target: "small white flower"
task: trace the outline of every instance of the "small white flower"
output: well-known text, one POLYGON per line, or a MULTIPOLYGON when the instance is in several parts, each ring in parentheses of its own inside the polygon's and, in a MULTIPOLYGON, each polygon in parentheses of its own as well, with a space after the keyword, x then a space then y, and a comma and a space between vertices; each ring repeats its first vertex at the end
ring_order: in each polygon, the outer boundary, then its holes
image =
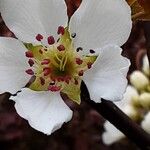
POLYGON ((122 50, 119 46, 123 45, 128 38, 130 33, 132 24, 130 8, 124 0, 83 0, 80 7, 70 19, 68 25, 67 9, 64 0, 12 0, 0 0, 0 8, 2 16, 6 24, 19 40, 11 38, 0 37, 0 93, 7 92, 15 93, 23 87, 22 91, 15 96, 10 98, 16 102, 15 107, 17 111, 23 118, 27 119, 30 125, 34 128, 46 134, 50 134, 61 127, 62 123, 69 121, 72 117, 72 112, 69 108, 63 101, 60 95, 60 91, 66 93, 70 99, 80 104, 80 85, 82 80, 86 83, 92 99, 96 102, 100 102, 100 98, 104 98, 113 101, 121 99, 127 84, 126 76, 129 65, 129 61, 120 55, 122 50), (28 88, 24 88, 32 76, 36 77, 35 81, 28 88))
POLYGON ((150 112, 148 112, 141 124, 142 128, 149 133, 150 133, 150 112))

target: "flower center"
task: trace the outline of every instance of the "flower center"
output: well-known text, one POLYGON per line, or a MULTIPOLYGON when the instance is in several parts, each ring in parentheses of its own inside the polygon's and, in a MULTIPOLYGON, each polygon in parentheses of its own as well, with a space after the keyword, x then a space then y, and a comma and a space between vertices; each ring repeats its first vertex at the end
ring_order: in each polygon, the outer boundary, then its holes
MULTIPOLYGON (((49 90, 53 92, 63 90, 66 85, 79 85, 83 75, 84 75, 85 71, 91 68, 93 63, 96 59, 96 56, 81 56, 78 52, 83 49, 79 47, 76 51, 73 46, 72 38, 75 38, 75 34, 71 37, 69 32, 67 28, 63 28, 61 25, 58 29, 57 34, 59 35, 59 39, 57 41, 53 36, 49 36, 47 39, 48 46, 44 46, 42 42, 43 39, 44 41, 44 37, 40 34, 38 34, 35 39, 41 42, 41 44, 34 46, 32 44, 26 43, 25 46, 26 46, 28 50, 25 54, 29 59, 28 61, 30 68, 27 69, 26 72, 28 75, 37 77, 33 83, 32 83, 30 87, 32 90, 47 91, 49 90)), ((91 50, 90 50, 92 54, 95 51, 91 50)))

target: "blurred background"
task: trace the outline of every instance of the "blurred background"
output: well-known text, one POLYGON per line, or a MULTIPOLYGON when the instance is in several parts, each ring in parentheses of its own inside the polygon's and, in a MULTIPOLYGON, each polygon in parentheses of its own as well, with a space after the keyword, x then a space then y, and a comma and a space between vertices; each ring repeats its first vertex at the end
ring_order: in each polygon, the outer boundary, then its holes
MULTIPOLYGON (((101 116, 94 110, 88 106, 84 102, 79 106, 72 103, 67 104, 74 110, 74 115, 72 121, 64 125, 60 130, 58 130, 50 136, 47 136, 31 128, 26 121, 18 116, 14 108, 14 103, 8 99, 10 94, 6 93, 1 95, 0 96, 0 150, 60 150, 136 150, 138 149, 132 142, 125 138, 109 146, 104 144, 102 140, 102 134, 104 131, 103 125, 105 121, 102 116, 101 116)), ((134 70, 140 70, 142 63, 142 59, 146 52, 145 44, 145 40, 143 30, 143 25, 140 21, 135 23, 131 35, 129 39, 125 45, 123 45, 123 55, 127 57, 131 60, 131 66, 129 72, 130 75, 134 70)), ((81 1, 81 0, 66 0, 68 8, 68 14, 70 17, 79 6, 81 1)), ((1 17, 0 18, 0 36, 5 36, 11 37, 9 36, 14 36, 8 29, 5 25, 1 17)))

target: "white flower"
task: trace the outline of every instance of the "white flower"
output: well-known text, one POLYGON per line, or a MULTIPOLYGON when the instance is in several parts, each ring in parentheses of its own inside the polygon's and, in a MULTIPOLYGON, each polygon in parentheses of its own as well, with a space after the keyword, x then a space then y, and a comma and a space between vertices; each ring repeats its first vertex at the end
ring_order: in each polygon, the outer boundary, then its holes
POLYGON ((113 101, 121 99, 127 83, 126 79, 126 75, 129 65, 129 61, 120 55, 122 50, 120 47, 128 39, 132 26, 130 9, 125 0, 83 0, 80 7, 71 18, 68 25, 67 9, 64 0, 12 0, 0 0, 0 8, 2 16, 6 24, 19 40, 11 38, 0 37, 0 92, 8 92, 15 93, 23 87, 22 91, 15 96, 10 98, 16 102, 15 107, 17 111, 23 118, 27 119, 30 125, 34 128, 46 134, 50 134, 59 128, 60 128, 63 123, 69 121, 72 117, 72 112, 69 108, 63 101, 60 95, 60 91, 66 93, 69 98, 78 103, 80 103, 80 84, 82 79, 86 83, 92 99, 96 102, 100 102, 100 98, 104 98, 113 101), (27 88, 23 88, 28 82, 33 75, 36 77, 35 81, 27 88))
MULTIPOLYGON (((128 86, 126 91, 124 95, 124 97, 122 101, 114 103, 122 110, 122 111, 132 118, 136 119, 138 115, 136 110, 131 106, 132 100, 131 102, 132 98, 137 97, 139 96, 135 88, 131 86, 128 86)), ((105 131, 102 136, 103 142, 108 145, 109 145, 120 140, 126 136, 121 132, 114 126, 109 122, 107 121, 104 123, 105 131)))
POLYGON ((148 112, 145 117, 141 124, 142 127, 146 132, 150 133, 150 112, 148 112))

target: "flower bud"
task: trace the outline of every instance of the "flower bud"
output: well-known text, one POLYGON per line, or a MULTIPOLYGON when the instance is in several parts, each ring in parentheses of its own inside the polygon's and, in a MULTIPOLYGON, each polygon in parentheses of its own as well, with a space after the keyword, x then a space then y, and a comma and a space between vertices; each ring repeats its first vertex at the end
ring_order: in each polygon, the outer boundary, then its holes
POLYGON ((148 57, 145 55, 143 59, 143 65, 142 69, 145 74, 149 76, 150 76, 150 69, 149 64, 148 57))
POLYGON ((130 81, 133 86, 139 90, 142 90, 146 88, 147 85, 148 87, 149 82, 148 78, 141 72, 139 71, 135 71, 131 74, 130 79, 130 81))
POLYGON ((150 108, 150 93, 144 92, 146 93, 143 93, 141 94, 139 100, 140 98, 140 104, 145 108, 150 108))
POLYGON ((136 121, 137 120, 140 118, 140 115, 136 109, 131 105, 127 105, 123 110, 124 113, 126 114, 132 119, 136 121))

